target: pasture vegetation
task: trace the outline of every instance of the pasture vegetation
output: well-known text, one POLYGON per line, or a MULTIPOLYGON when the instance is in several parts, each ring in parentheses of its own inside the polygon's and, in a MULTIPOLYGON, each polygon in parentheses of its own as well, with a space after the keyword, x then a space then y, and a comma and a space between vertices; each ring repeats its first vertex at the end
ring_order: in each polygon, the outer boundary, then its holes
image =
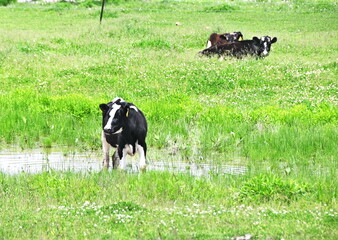
POLYGON ((118 96, 137 105, 146 115, 149 126, 147 141, 150 149, 161 148, 171 149, 188 161, 212 161, 212 152, 222 155, 221 164, 239 157, 245 160, 249 170, 246 176, 232 176, 216 175, 198 178, 182 174, 149 172, 138 175, 121 172, 88 173, 48 172, 34 175, 26 174, 14 175, 0 173, 0 236, 6 238, 39 238, 190 239, 223 239, 250 234, 259 239, 337 239, 337 195, 338 117, 337 50, 338 42, 337 3, 333 1, 249 1, 245 2, 169 1, 112 1, 106 8, 102 24, 99 24, 99 3, 90 1, 71 3, 37 4, 15 4, 0 8, 0 106, 0 133, 1 149, 12 143, 25 148, 58 146, 69 146, 81 150, 100 149, 101 115, 98 105, 118 96), (246 39, 267 35, 279 38, 267 59, 219 60, 215 58, 200 58, 197 51, 202 50, 210 33, 241 31, 246 39))

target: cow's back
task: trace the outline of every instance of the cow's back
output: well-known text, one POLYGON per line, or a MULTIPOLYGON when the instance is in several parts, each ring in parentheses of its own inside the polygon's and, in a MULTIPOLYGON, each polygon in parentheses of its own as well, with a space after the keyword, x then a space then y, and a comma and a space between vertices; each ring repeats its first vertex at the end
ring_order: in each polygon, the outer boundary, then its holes
POLYGON ((144 140, 147 134, 148 127, 146 119, 143 113, 140 109, 134 110, 136 109, 131 109, 128 118, 129 120, 127 124, 129 125, 130 132, 131 132, 135 135, 137 139, 141 139, 144 140))
POLYGON ((253 40, 243 40, 245 41, 240 41, 231 43, 224 45, 222 45, 222 53, 227 52, 231 55, 236 56, 240 55, 251 54, 255 53, 258 49, 258 48, 253 40))

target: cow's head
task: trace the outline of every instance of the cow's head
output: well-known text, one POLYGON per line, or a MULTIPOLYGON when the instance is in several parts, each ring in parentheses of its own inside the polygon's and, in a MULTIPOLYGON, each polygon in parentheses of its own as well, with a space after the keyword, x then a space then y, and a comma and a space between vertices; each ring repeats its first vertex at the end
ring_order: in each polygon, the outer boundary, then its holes
POLYGON ((239 41, 243 40, 243 36, 241 32, 234 32, 232 33, 228 33, 220 35, 220 38, 229 42, 239 41))
POLYGON ((275 36, 272 40, 270 36, 264 36, 260 38, 260 39, 256 37, 253 37, 253 39, 259 46, 258 55, 262 57, 264 57, 268 56, 270 51, 271 45, 272 44, 276 42, 277 42, 277 38, 275 36))
POLYGON ((100 104, 100 109, 102 110, 102 114, 103 118, 102 123, 103 131, 107 134, 117 134, 122 132, 127 118, 129 113, 130 108, 132 104, 126 102, 121 98, 116 98, 111 102, 107 104, 100 104))
POLYGON ((243 36, 241 32, 232 32, 234 33, 230 33, 234 36, 234 41, 239 41, 243 40, 243 36))

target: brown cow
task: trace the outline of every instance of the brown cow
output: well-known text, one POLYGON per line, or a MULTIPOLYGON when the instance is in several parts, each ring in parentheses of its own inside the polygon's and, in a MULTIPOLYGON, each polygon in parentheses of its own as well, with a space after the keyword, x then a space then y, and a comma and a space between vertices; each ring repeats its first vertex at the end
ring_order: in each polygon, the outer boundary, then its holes
POLYGON ((226 33, 220 34, 216 33, 212 33, 209 38, 207 42, 207 46, 206 47, 208 48, 212 46, 219 45, 221 45, 229 43, 236 41, 241 41, 243 38, 243 36, 241 32, 234 32, 232 33, 226 33))

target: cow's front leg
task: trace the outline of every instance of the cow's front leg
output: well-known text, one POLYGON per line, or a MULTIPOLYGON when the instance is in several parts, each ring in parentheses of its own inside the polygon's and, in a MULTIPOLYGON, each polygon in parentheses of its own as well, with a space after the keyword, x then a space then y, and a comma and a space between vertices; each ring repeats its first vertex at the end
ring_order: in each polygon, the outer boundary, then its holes
POLYGON ((109 155, 110 145, 106 140, 104 132, 102 131, 101 139, 102 141, 102 146, 104 158, 103 161, 103 167, 105 168, 109 168, 109 155))
POLYGON ((120 164, 120 159, 116 150, 112 156, 112 161, 113 169, 117 169, 120 164))
POLYGON ((104 158, 102 163, 104 168, 109 168, 109 151, 105 152, 104 153, 104 158))

